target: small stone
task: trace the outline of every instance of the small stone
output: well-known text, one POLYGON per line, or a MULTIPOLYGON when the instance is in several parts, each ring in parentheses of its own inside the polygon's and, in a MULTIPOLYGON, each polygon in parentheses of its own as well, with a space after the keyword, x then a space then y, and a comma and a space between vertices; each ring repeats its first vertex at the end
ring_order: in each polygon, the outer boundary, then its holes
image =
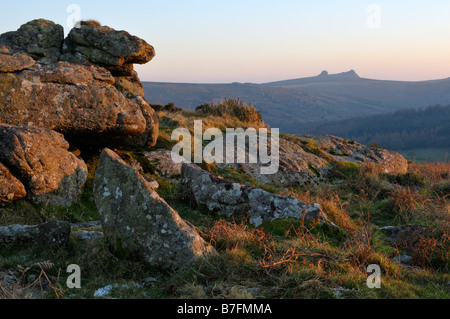
POLYGON ((13 247, 24 248, 38 246, 67 246, 69 242, 70 232, 70 223, 63 221, 58 221, 54 222, 50 222, 39 225, 12 225, 0 227, 0 247, 13 247))

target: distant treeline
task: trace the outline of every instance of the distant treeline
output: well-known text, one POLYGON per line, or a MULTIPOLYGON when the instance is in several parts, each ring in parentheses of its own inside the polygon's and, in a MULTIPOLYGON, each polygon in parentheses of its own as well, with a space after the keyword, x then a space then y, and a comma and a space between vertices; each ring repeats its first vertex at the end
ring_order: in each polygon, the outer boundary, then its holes
POLYGON ((419 109, 405 109, 397 111, 393 113, 354 118, 352 119, 329 122, 318 125, 301 128, 298 133, 321 134, 330 134, 354 140, 367 145, 376 143, 380 146, 385 146, 390 149, 397 150, 405 150, 419 148, 450 147, 450 105, 444 106, 437 105, 419 109))

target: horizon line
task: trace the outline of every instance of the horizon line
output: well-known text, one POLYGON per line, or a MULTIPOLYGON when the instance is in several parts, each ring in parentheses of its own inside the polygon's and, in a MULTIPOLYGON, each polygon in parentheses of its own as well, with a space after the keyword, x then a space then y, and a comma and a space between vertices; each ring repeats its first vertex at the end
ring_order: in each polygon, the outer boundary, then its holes
POLYGON ((439 81, 446 80, 450 79, 450 77, 426 79, 427 80, 397 80, 377 78, 362 77, 353 69, 338 73, 330 73, 325 70, 320 73, 316 75, 306 76, 286 79, 265 81, 263 82, 258 82, 246 81, 242 82, 238 81, 225 81, 221 82, 219 81, 197 82, 175 81, 168 81, 146 80, 141 80, 141 82, 155 83, 168 84, 181 84, 204 85, 237 84, 248 84, 261 85, 280 82, 285 82, 313 78, 318 78, 322 76, 330 76, 343 75, 353 73, 357 76, 359 80, 368 80, 390 82, 418 83, 423 82, 439 81), (325 71, 327 74, 323 74, 325 71))

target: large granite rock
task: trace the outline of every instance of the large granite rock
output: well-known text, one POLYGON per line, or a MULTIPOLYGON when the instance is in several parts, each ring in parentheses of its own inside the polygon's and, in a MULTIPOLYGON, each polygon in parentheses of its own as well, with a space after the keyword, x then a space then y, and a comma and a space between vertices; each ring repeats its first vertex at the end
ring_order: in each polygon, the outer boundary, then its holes
MULTIPOLYGON (((33 202, 49 204, 59 206, 66 206, 78 200, 87 177, 87 168, 85 162, 66 150, 70 147, 62 135, 56 132, 41 128, 25 126, 15 126, 0 124, 0 161, 25 187, 29 197, 33 202)), ((13 199, 23 197, 24 193, 17 181, 15 188, 7 190, 7 197, 14 193, 13 199)), ((6 172, 5 176, 10 180, 14 180, 6 172)))
POLYGON ((115 75, 132 75, 133 69, 131 64, 144 64, 150 61, 155 55, 154 48, 143 40, 135 36, 130 35, 128 32, 115 30, 107 26, 83 26, 85 27, 72 29, 67 38, 65 39, 63 49, 64 54, 62 59, 73 62, 89 62, 107 67, 115 75))
POLYGON ((0 35, 0 123, 15 125, 27 125, 43 127, 63 133, 69 140, 79 143, 106 145, 125 145, 133 147, 155 146, 159 130, 158 119, 155 112, 145 100, 143 87, 137 74, 133 69, 133 63, 147 63, 154 57, 154 48, 141 39, 124 32, 101 26, 85 26, 81 28, 74 28, 66 39, 62 56, 64 37, 62 27, 46 20, 32 20, 18 30, 0 35))
POLYGON ((42 19, 38 19, 29 22, 23 25, 17 30, 0 35, 0 46, 6 46, 11 53, 16 53, 18 52, 25 53, 33 58, 42 62, 57 62, 60 56, 64 39, 64 30, 62 26, 48 20, 42 19))
POLYGON ((408 169, 408 162, 402 155, 396 152, 384 149, 363 145, 355 141, 350 141, 346 139, 330 135, 300 135, 297 137, 301 140, 308 140, 316 143, 319 149, 333 157, 334 161, 347 161, 359 164, 369 165, 381 172, 392 174, 405 174, 408 169))
POLYGON ((237 214, 243 214, 247 216, 252 224, 258 227, 264 222, 269 222, 276 219, 293 218, 304 220, 308 224, 316 222, 331 224, 328 221, 319 204, 308 204, 289 196, 282 196, 270 193, 260 189, 228 181, 219 176, 206 172, 194 164, 184 163, 182 167, 182 178, 180 190, 182 197, 189 202, 205 207, 209 211, 222 215, 231 216, 237 214))
POLYGON ((54 222, 50 222, 39 225, 9 225, 0 227, 0 248, 26 248, 31 247, 54 246, 68 246, 71 231, 70 224, 64 221, 56 221, 54 222))
POLYGON ((107 26, 83 26, 85 27, 72 29, 65 41, 64 48, 64 52, 73 52, 83 55, 83 48, 92 49, 84 57, 88 60, 94 63, 108 65, 123 65, 124 62, 129 63, 144 64, 150 61, 155 55, 154 48, 143 40, 124 31, 115 30, 107 26), (99 51, 100 57, 96 59, 94 49, 99 51), (110 57, 105 59, 101 59, 103 54, 110 57))
POLYGON ((67 138, 80 142, 90 144, 127 144, 143 146, 155 144, 158 134, 158 120, 154 111, 141 96, 126 96, 114 86, 115 79, 106 69, 92 65, 73 64, 65 62, 59 62, 54 64, 47 65, 38 63, 32 67, 19 72, 11 73, 0 73, 0 122, 13 125, 30 125, 43 127, 63 133, 67 138))
POLYGON ((214 249, 201 238, 193 225, 185 221, 158 195, 147 181, 135 170, 128 165, 115 153, 106 148, 101 155, 95 177, 94 186, 95 201, 99 212, 105 237, 114 248, 116 252, 129 257, 133 257, 141 260, 149 265, 165 268, 179 268, 188 267, 194 263, 197 258, 213 253, 214 249))
MULTIPOLYGON (((223 151, 224 157, 223 163, 216 165, 220 168, 230 167, 249 175, 264 183, 271 183, 280 186, 307 185, 314 184, 325 181, 332 171, 333 164, 349 162, 359 165, 366 165, 381 172, 393 174, 405 174, 408 167, 407 161, 401 154, 388 150, 366 146, 353 141, 349 141, 338 137, 327 135, 291 135, 279 137, 279 168, 274 174, 261 174, 261 168, 268 165, 261 162, 259 157, 255 159, 254 163, 250 162, 249 147, 249 140, 246 141, 245 149, 241 150, 245 152, 246 163, 238 163, 236 156, 233 163, 225 163, 225 150, 223 151)), ((271 142, 270 138, 263 141, 271 148, 271 142)), ((236 145, 235 154, 240 149, 236 145)), ((259 136, 258 145, 263 137, 259 136)))
MULTIPOLYGON (((220 168, 233 168, 251 176, 264 183, 270 183, 280 186, 293 185, 316 184, 324 179, 330 170, 329 161, 306 151, 299 145, 280 136, 279 141, 279 157, 272 160, 277 160, 279 166, 275 174, 262 174, 262 168, 268 166, 269 164, 262 163, 260 157, 254 158, 249 154, 249 139, 246 140, 245 149, 240 145, 235 145, 234 152, 235 156, 232 164, 226 162, 226 150, 223 151, 224 157, 222 163, 216 165, 220 168), (245 152, 245 163, 239 163, 237 159, 238 150, 245 152)), ((272 149, 271 138, 266 138, 262 136, 258 136, 258 148, 262 141, 268 146, 269 152, 272 149)), ((223 145, 226 146, 226 134, 223 138, 223 145)))

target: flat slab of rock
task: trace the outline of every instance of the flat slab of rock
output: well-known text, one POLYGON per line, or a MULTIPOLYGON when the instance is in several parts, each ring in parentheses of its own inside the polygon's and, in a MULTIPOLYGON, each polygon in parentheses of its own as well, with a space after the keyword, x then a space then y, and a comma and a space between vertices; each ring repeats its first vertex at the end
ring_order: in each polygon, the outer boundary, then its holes
POLYGON ((240 213, 249 217, 251 223, 258 227, 264 222, 269 222, 276 219, 291 218, 302 219, 307 223, 312 223, 317 221, 320 223, 329 223, 319 204, 308 204, 296 199, 292 197, 276 195, 260 189, 228 181, 218 176, 208 173, 197 166, 193 164, 184 163, 182 167, 182 178, 180 191, 182 195, 186 200, 193 201, 195 204, 204 206, 210 211, 223 215, 230 216, 240 213))
POLYGON ((103 232, 97 231, 86 231, 80 230, 78 231, 74 231, 73 234, 75 237, 81 240, 86 241, 90 241, 95 240, 101 238, 103 238, 103 232))
MULTIPOLYGON (((78 200, 87 177, 87 168, 85 163, 67 150, 69 146, 62 134, 46 129, 26 126, 15 126, 0 124, 0 162, 24 185, 30 199, 36 203, 43 203, 58 206, 67 206, 78 200)), ((20 197, 21 193, 20 188, 17 193, 20 197)))
POLYGON ((40 225, 12 225, 0 227, 0 247, 13 247, 24 248, 38 246, 64 246, 68 245, 70 236, 70 223, 63 221, 57 221, 42 224, 40 225))
POLYGON ((115 153, 106 148, 101 154, 94 182, 94 192, 96 204, 101 218, 104 234, 108 242, 114 247, 116 252, 126 256, 136 258, 149 265, 165 268, 181 268, 188 267, 194 263, 197 258, 214 253, 214 249, 201 238, 194 226, 182 219, 154 190, 151 186, 138 172, 128 165, 115 153))
MULTIPOLYGON (((227 152, 224 148, 223 152, 224 156, 223 163, 217 165, 218 167, 223 168, 231 167, 237 170, 244 170, 247 174, 264 183, 269 183, 281 186, 293 185, 316 184, 324 179, 327 175, 330 169, 329 164, 326 160, 303 150, 301 146, 289 140, 279 137, 279 154, 278 158, 272 160, 278 160, 278 168, 275 174, 262 174, 261 168, 269 165, 261 162, 260 158, 252 158, 249 154, 249 139, 246 140, 245 149, 240 146, 235 146, 235 157, 233 163, 226 163, 225 157, 227 152), (238 163, 237 156, 238 150, 244 152, 246 161, 245 163, 238 163)), ((260 136, 258 138, 258 147, 263 140, 268 146, 269 152, 271 149, 271 139, 260 136)), ((223 145, 225 146, 226 135, 223 138, 223 145)))
POLYGON ((85 26, 81 28, 73 28, 70 32, 64 43, 64 50, 65 58, 79 60, 75 62, 88 61, 92 63, 108 66, 122 66, 125 64, 144 64, 150 61, 155 55, 154 48, 143 40, 124 31, 115 30, 107 26, 85 26))
POLYGON ((24 69, 29 68, 35 65, 35 63, 34 59, 27 55, 23 54, 16 54, 12 55, 4 54, 0 54, 0 72, 3 73, 15 72, 20 71, 24 69))

